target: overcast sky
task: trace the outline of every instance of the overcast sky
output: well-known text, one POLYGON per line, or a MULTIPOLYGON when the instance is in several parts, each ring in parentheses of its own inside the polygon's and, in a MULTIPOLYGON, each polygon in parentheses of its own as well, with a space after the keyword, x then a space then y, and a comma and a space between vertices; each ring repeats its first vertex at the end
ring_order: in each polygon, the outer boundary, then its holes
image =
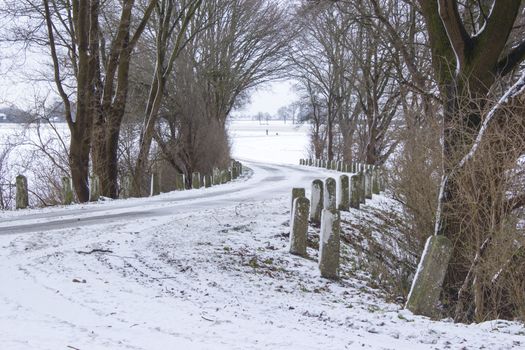
POLYGON ((254 115, 260 112, 275 115, 280 107, 287 105, 294 101, 298 98, 296 93, 293 89, 293 85, 291 81, 287 81, 283 82, 275 82, 266 84, 265 86, 252 94, 250 103, 241 110, 235 112, 242 115, 254 115))
MULTIPOLYGON (((51 101, 54 95, 49 93, 52 87, 51 82, 43 82, 42 79, 38 79, 39 75, 37 71, 38 62, 34 62, 30 55, 26 58, 22 53, 16 66, 7 66, 8 62, 3 60, 4 64, 1 67, 3 71, 0 83, 0 105, 4 106, 12 104, 25 109, 34 107, 34 101, 47 97, 51 101), (27 81, 32 78, 40 81, 27 81)), ((298 98, 296 93, 293 89, 291 81, 280 81, 266 84, 253 92, 249 103, 243 108, 234 112, 234 114, 243 115, 254 115, 260 112, 275 115, 280 107, 287 105, 294 101, 298 98)))

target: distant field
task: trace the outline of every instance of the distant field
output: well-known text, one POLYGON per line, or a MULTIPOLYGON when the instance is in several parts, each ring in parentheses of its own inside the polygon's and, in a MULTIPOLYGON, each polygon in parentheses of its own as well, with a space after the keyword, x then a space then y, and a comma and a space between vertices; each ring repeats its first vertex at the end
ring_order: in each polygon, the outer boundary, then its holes
POLYGON ((229 131, 232 142, 232 154, 234 158, 272 163, 297 164, 299 159, 305 157, 307 153, 308 139, 308 125, 295 125, 281 121, 270 121, 269 124, 261 124, 257 121, 234 121, 229 123, 229 131), (268 135, 265 134, 268 129, 268 135))

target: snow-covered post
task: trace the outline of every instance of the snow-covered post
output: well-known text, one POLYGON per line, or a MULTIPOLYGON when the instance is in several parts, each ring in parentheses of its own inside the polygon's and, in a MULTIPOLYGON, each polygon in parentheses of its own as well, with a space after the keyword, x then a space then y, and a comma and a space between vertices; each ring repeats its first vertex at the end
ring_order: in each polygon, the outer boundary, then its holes
POLYGON ((319 249, 319 267, 321 276, 325 278, 334 279, 338 278, 340 247, 340 215, 338 211, 333 211, 325 209, 322 212, 319 249))
POLYGON ((290 231, 290 244, 289 249, 290 253, 306 257, 307 240, 308 222, 310 202, 307 198, 303 197, 298 197, 293 201, 292 210, 292 217, 290 231))
POLYGON ((360 205, 359 183, 359 175, 354 175, 350 177, 350 207, 355 209, 359 209, 360 205))
POLYGON ((352 170, 351 168, 352 173, 357 173, 357 164, 356 162, 352 162, 352 170))
POLYGON ((337 198, 338 200, 338 209, 344 211, 349 211, 349 179, 347 175, 342 175, 340 176, 339 187, 339 194, 337 198))
POLYGON ((304 165, 304 159, 300 159, 299 161, 299 165, 304 165))
POLYGON ((28 190, 27 179, 26 177, 22 175, 18 175, 16 178, 16 209, 24 209, 28 207, 29 206, 28 195, 28 190))
POLYGON ((99 177, 96 175, 91 175, 90 178, 89 197, 91 202, 94 202, 99 200, 100 194, 100 184, 99 177))
POLYGON ((324 185, 324 198, 323 207, 328 210, 335 211, 336 209, 336 180, 330 177, 325 180, 324 185))
POLYGON ((337 170, 337 162, 334 160, 332 160, 331 165, 331 169, 333 170, 337 170))
POLYGON ((436 310, 438 306, 443 283, 451 256, 453 247, 451 241, 446 237, 442 235, 435 235, 428 238, 408 296, 406 305, 405 307, 415 314, 431 317, 436 315, 436 310))
POLYGON ((305 189, 303 188, 292 188, 291 197, 291 216, 293 216, 293 204, 295 199, 301 197, 305 197, 305 189))
POLYGON ((308 161, 308 166, 312 166, 313 165, 313 161, 312 158, 309 158, 308 161))
POLYGON ((343 170, 343 165, 341 161, 337 161, 336 164, 337 171, 338 171, 342 172, 343 170))
POLYGON ((151 175, 150 192, 150 196, 160 195, 160 173, 157 171, 153 171, 151 175))
POLYGON ((71 182, 71 178, 67 177, 62 177, 62 189, 63 203, 64 205, 68 205, 72 203, 74 197, 71 182))
POLYGON ((208 188, 212 186, 212 176, 210 174, 206 174, 204 177, 204 184, 205 188, 208 188))
POLYGON ((175 186, 176 190, 181 191, 185 190, 185 178, 184 174, 178 173, 177 175, 176 173, 175 186))
POLYGON ((365 198, 368 199, 372 199, 372 171, 369 169, 368 169, 364 172, 365 180, 365 198))
POLYGON ((323 168, 327 168, 327 162, 324 158, 321 163, 321 167, 323 168))
POLYGON ((310 221, 316 224, 320 224, 321 220, 321 214, 323 209, 324 203, 324 196, 323 198, 324 188, 323 190, 324 185, 322 181, 318 179, 312 181, 311 190, 311 200, 310 221))
POLYGON ((198 189, 201 187, 201 183, 200 174, 199 172, 193 172, 192 175, 192 188, 194 189, 198 189))

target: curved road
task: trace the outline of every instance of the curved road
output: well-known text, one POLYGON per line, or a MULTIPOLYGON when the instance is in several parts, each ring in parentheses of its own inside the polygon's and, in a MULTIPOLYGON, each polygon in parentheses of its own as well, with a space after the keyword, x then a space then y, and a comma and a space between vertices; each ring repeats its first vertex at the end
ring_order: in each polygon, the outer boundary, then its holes
POLYGON ((34 232, 44 232, 54 230, 125 221, 193 212, 200 209, 218 208, 235 205, 241 202, 257 201, 276 198, 290 193, 292 187, 304 187, 308 189, 312 180, 316 178, 322 178, 334 173, 323 169, 311 167, 287 165, 276 165, 253 162, 242 162, 254 171, 248 179, 241 178, 231 183, 205 189, 166 193, 159 196, 148 198, 120 200, 35 210, 28 210, 0 213, 0 235, 34 232))

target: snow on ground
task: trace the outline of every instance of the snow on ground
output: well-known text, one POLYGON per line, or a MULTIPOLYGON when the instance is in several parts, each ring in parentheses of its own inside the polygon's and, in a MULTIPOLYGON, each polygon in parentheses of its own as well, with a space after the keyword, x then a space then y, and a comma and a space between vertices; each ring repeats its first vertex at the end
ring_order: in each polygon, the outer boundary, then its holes
POLYGON ((308 129, 308 125, 304 124, 292 124, 289 120, 286 124, 282 121, 272 121, 264 122, 239 120, 230 122, 229 127, 230 134, 232 138, 232 153, 235 158, 271 163, 278 163, 297 164, 300 158, 305 158, 308 153, 308 140, 307 135, 308 129))
MULTIPOLYGON (((213 188, 163 194, 154 198, 122 200, 74 206, 0 213, 0 349, 317 349, 520 349, 525 347, 525 330, 521 324, 503 321, 486 322, 479 325, 457 325, 445 320, 438 322, 415 316, 395 304, 385 302, 378 291, 371 288, 366 277, 349 264, 342 267, 342 280, 334 282, 320 278, 317 269, 317 251, 310 246, 308 260, 287 253, 290 195, 291 186, 307 186, 316 177, 337 176, 335 172, 299 166, 270 165, 250 162, 253 173, 235 182, 213 188)), ((377 196, 361 210, 343 213, 342 221, 373 219, 373 210, 392 203, 388 198, 377 196)), ((289 153, 274 153, 271 161, 284 164, 296 157, 306 137, 303 132, 301 144, 296 143, 289 153)), ((236 145, 270 147, 266 142, 249 139, 246 128, 233 140, 236 145)), ((280 131, 281 140, 291 144, 299 139, 300 131, 287 138, 280 131)), ((352 251, 343 244, 343 261, 352 261, 352 251)), ((319 229, 310 228, 309 237, 315 241, 319 229)), ((250 158, 250 154, 234 151, 237 157, 250 158)), ((259 148, 251 157, 265 153, 259 148)), ((274 151, 282 147, 272 141, 274 151)))

